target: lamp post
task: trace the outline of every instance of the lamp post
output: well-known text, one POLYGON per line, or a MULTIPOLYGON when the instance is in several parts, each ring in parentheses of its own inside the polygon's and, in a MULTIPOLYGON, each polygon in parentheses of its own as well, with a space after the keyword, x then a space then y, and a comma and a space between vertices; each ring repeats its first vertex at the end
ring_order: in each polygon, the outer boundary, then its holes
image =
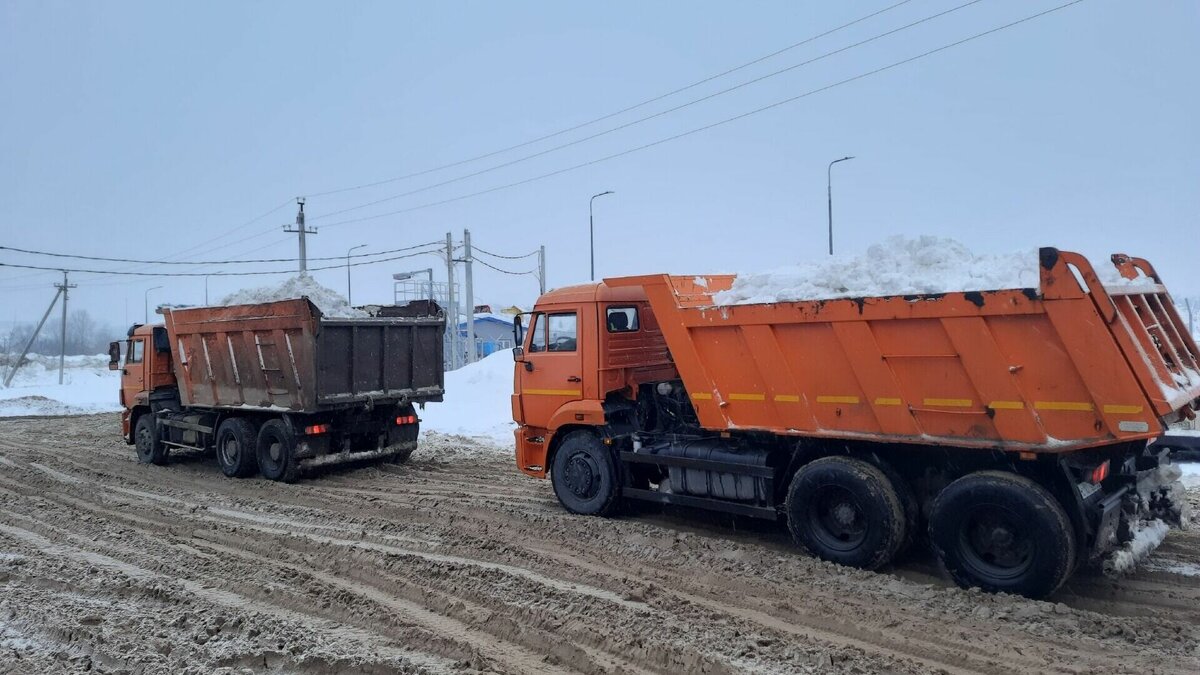
POLYGON ((591 274, 590 278, 594 281, 595 277, 594 252, 594 226, 593 205, 595 198, 615 193, 612 190, 593 195, 589 201, 589 230, 590 252, 590 268, 591 274))
POLYGON ((351 288, 351 279, 350 256, 353 251, 360 248, 366 247, 368 245, 363 244, 351 247, 347 252, 346 257, 347 290, 347 303, 352 305, 351 288))
POLYGON ((148 324, 148 296, 150 292, 154 290, 161 289, 162 287, 161 285, 146 289, 144 296, 144 324, 148 324))
POLYGON ((854 159, 854 156, 847 156, 830 162, 827 171, 827 185, 828 207, 828 235, 829 255, 833 255, 833 231, 832 208, 831 173, 833 165, 837 163, 854 159))
MULTIPOLYGON (((209 274, 204 276, 205 301, 205 305, 208 306, 209 304, 209 277, 213 275, 209 274)), ((219 273, 213 273, 218 275, 219 273)))

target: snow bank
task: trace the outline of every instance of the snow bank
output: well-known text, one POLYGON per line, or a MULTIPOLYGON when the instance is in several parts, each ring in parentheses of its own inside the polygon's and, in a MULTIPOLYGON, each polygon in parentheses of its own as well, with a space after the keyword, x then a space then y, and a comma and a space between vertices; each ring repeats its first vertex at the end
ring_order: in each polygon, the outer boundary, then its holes
POLYGON ((120 382, 120 371, 108 371, 108 355, 88 356, 68 356, 65 361, 64 384, 58 385, 58 357, 29 355, 28 362, 17 372, 10 388, 0 390, 0 417, 39 415, 70 415, 117 411, 121 409, 118 401, 120 382))
POLYGON ((241 290, 225 297, 220 301, 220 305, 225 306, 244 304, 255 304, 306 297, 316 305, 327 318, 364 318, 369 316, 366 312, 353 308, 345 298, 335 291, 323 286, 306 274, 300 274, 277 285, 241 290))
POLYGON ((835 256, 766 272, 739 274, 731 289, 716 294, 713 299, 717 305, 751 304, 852 297, 921 294, 1037 287, 1039 283, 1038 252, 1032 249, 997 255, 976 255, 956 240, 931 236, 912 238, 897 236, 871 246, 863 256, 835 256))
POLYGON ((1177 464, 1182 473, 1181 481, 1186 488, 1190 490, 1200 490, 1200 463, 1190 462, 1188 463, 1181 463, 1177 464))
POLYGON ((429 403, 420 414, 422 429, 484 439, 496 445, 505 452, 512 452, 513 432, 516 426, 512 419, 511 398, 513 391, 514 364, 510 350, 502 350, 457 370, 445 373, 445 400, 440 403, 429 403))

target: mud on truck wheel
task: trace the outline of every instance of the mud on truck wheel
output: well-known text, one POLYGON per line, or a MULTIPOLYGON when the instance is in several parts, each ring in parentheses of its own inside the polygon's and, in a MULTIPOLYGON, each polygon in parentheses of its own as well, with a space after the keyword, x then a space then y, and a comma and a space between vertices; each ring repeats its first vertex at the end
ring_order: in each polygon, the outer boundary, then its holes
POLYGON ((589 515, 607 515, 613 512, 618 502, 618 479, 613 457, 609 449, 590 431, 582 430, 568 433, 556 451, 551 467, 551 478, 554 491, 561 504, 571 513, 589 515))
POLYGON ((134 430, 135 447, 139 462, 160 465, 166 464, 168 460, 168 449, 162 442, 154 415, 150 413, 144 413, 139 417, 134 430))
POLYGON ((1035 598, 1045 597, 1057 589, 1073 571, 1075 559, 1075 534, 1067 515, 1056 499, 1044 488, 1028 478, 1003 471, 981 471, 958 479, 942 490, 934 500, 931 511, 929 534, 934 551, 943 567, 961 587, 977 587, 990 592, 1008 592, 1035 598))
POLYGON ((296 442, 294 432, 286 420, 272 419, 262 425, 257 438, 257 456, 260 473, 267 479, 285 482, 294 482, 299 476, 298 461, 295 456, 296 442))
POLYGON ((901 498, 883 470, 863 460, 839 456, 818 459, 802 467, 791 480, 786 501, 788 526, 795 541, 817 557, 844 565, 874 570, 890 562, 906 541, 906 514, 901 498))
POLYGON ((257 471, 257 435, 253 424, 244 418, 232 417, 223 421, 217 429, 215 444, 217 460, 224 474, 229 477, 249 477, 257 471))

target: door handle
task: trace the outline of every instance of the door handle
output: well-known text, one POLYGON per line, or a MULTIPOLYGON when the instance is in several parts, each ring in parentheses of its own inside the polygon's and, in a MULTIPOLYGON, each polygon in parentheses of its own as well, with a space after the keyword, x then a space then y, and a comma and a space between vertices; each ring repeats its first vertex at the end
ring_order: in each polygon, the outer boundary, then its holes
POLYGON ((568 383, 569 382, 581 382, 581 378, 577 376, 571 376, 567 378, 568 383))

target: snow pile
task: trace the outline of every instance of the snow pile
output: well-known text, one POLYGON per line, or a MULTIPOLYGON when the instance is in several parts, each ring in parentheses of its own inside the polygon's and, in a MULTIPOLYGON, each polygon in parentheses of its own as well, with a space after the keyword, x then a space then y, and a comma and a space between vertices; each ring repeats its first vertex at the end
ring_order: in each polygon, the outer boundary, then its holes
POLYGON ((422 430, 481 438, 497 445, 506 452, 512 452, 514 439, 513 432, 516 426, 512 419, 511 398, 513 391, 514 364, 510 350, 502 350, 457 370, 445 373, 445 400, 440 403, 429 403, 420 414, 422 430))
MULTIPOLYGON (((0 417, 39 415, 69 415, 119 411, 120 371, 109 371, 107 355, 89 356, 68 356, 65 361, 64 384, 58 385, 58 357, 29 355, 28 362, 15 375, 10 388, 0 390, 0 417)), ((7 375, 7 370, 3 369, 3 375, 7 375)))
POLYGON ((1200 463, 1190 462, 1177 464, 1182 474, 1180 479, 1185 488, 1192 490, 1200 490, 1200 463))
POLYGON ((731 289, 716 294, 713 299, 717 305, 753 304, 852 297, 902 295, 1022 288, 1036 288, 1039 284, 1038 251, 1034 249, 994 255, 976 255, 962 244, 952 239, 927 236, 912 238, 896 236, 870 247, 863 256, 837 256, 765 272, 739 274, 731 289))
POLYGON ((317 306, 325 317, 334 318, 364 318, 369 316, 366 312, 353 308, 345 298, 335 291, 323 286, 307 274, 300 274, 277 285, 241 290, 222 299, 220 305, 225 306, 245 304, 258 304, 276 301, 306 297, 317 306))
POLYGON ((1170 529, 1168 525, 1161 520, 1157 519, 1151 521, 1144 521, 1133 526, 1134 532, 1134 537, 1104 562, 1104 571, 1110 574, 1122 574, 1133 570, 1137 562, 1144 559, 1161 544, 1170 529))

